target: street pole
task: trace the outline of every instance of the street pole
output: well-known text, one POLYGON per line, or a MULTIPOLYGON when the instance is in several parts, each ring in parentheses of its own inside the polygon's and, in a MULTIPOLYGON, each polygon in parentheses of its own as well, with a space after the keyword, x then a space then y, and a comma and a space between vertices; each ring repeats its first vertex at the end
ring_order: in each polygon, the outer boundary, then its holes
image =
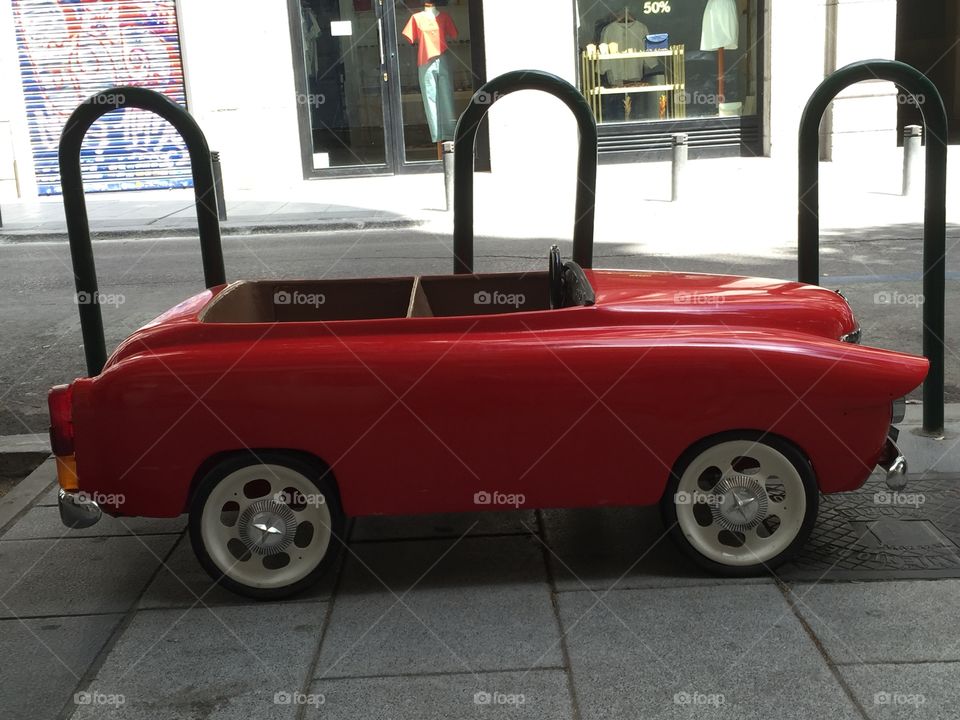
POLYGON ((672 135, 672 165, 671 188, 671 202, 675 202, 679 200, 681 196, 681 188, 686 169, 689 153, 688 134, 684 133, 676 133, 672 135))
POLYGON ((454 209, 454 188, 455 168, 454 153, 455 143, 452 141, 446 141, 442 144, 446 207, 448 213, 454 209))

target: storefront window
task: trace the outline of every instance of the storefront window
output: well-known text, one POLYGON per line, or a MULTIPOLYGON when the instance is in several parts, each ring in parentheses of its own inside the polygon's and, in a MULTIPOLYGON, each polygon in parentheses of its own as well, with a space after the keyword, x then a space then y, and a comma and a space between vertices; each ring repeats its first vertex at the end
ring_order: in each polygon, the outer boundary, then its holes
POLYGON ((473 72, 474 43, 472 23, 482 11, 479 0, 417 0, 294 0, 301 24, 295 42, 302 43, 303 76, 297 98, 302 108, 302 132, 312 160, 308 165, 309 172, 361 168, 382 172, 407 165, 440 160, 442 141, 453 140, 457 119, 466 107, 480 79, 473 72))
POLYGON ((581 88, 599 122, 603 124, 728 116, 755 115, 758 111, 757 69, 759 56, 758 0, 629 0, 615 5, 578 0, 578 42, 581 88))

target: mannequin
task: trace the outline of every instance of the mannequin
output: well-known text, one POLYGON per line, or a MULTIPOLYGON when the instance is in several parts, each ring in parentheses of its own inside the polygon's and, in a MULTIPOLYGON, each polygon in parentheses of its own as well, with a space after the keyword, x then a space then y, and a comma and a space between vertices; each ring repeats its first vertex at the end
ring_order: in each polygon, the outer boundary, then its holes
POLYGON ((437 144, 438 159, 442 158, 442 141, 454 139, 456 124, 454 104, 451 61, 447 40, 458 38, 458 30, 451 16, 440 9, 432 2, 424 2, 422 10, 411 16, 401 34, 411 43, 418 46, 417 55, 420 86, 424 109, 433 142, 437 144))
POLYGON ((739 14, 736 0, 708 0, 704 13, 701 46, 702 51, 718 51, 718 83, 717 87, 718 103, 725 103, 725 50, 734 50, 738 48, 739 30, 739 14))

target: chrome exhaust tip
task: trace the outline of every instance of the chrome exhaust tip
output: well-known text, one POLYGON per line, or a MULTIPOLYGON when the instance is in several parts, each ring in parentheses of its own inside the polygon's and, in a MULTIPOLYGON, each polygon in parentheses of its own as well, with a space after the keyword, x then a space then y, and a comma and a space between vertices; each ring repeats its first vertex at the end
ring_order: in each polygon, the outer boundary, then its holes
POLYGON ((885 484, 892 491, 901 491, 908 485, 907 474, 908 467, 906 459, 892 439, 888 437, 881 457, 877 465, 885 472, 885 484))
POLYGON ((58 494, 58 505, 61 521, 67 527, 74 529, 84 529, 97 523, 101 518, 102 512, 96 502, 78 493, 67 492, 61 488, 58 494))

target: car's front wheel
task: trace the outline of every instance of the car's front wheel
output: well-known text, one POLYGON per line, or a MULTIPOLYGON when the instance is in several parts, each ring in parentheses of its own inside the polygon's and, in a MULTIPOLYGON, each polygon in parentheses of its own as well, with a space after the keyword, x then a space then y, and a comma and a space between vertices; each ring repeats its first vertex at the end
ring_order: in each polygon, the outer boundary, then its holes
POLYGON ((298 457, 279 453, 252 453, 232 457, 213 468, 200 482, 193 496, 189 516, 190 539, 198 560, 213 579, 234 592, 259 599, 273 599, 288 596, 314 583, 334 561, 343 536, 344 519, 335 485, 318 467, 298 457))
POLYGON ((816 519, 819 495, 816 480, 809 462, 797 448, 783 439, 767 435, 743 433, 712 438, 695 445, 678 461, 660 505, 664 521, 677 542, 699 565, 716 574, 731 576, 755 575, 774 568, 792 557, 808 539, 816 519))

